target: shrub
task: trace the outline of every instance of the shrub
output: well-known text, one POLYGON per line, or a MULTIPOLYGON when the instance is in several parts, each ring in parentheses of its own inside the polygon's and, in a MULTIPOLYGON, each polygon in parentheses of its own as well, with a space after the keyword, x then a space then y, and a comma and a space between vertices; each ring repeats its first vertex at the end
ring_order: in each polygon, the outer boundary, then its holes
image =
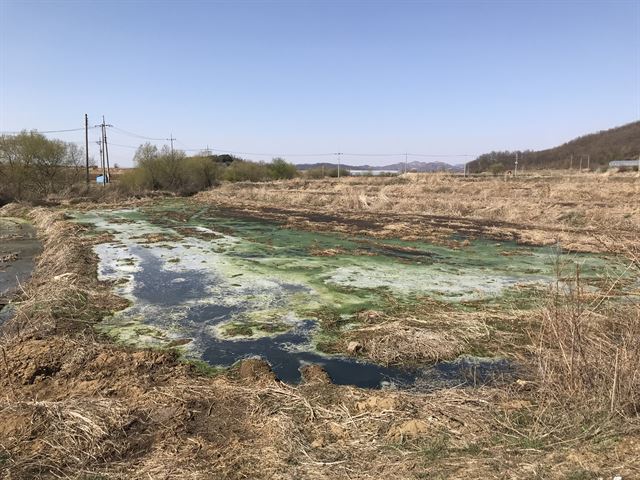
POLYGON ((224 179, 232 182, 245 181, 255 182, 268 180, 270 177, 268 167, 263 163, 257 163, 236 159, 226 169, 224 173, 224 179))
POLYGON ((347 169, 343 167, 336 167, 329 169, 327 172, 327 176, 335 178, 336 177, 338 177, 338 173, 339 171, 341 177, 344 176, 350 176, 351 172, 347 169))
POLYGON ((504 173, 505 169, 504 165, 501 163, 495 163, 489 166, 489 172, 496 176, 500 174, 504 173))
POLYGON ((291 179, 297 176, 298 172, 296 166, 287 162, 283 159, 278 157, 273 159, 271 165, 270 163, 267 167, 270 175, 272 179, 291 179))
POLYGON ((309 169, 304 172, 304 176, 311 179, 317 179, 324 178, 326 175, 325 168, 321 167, 317 167, 315 168, 309 169))

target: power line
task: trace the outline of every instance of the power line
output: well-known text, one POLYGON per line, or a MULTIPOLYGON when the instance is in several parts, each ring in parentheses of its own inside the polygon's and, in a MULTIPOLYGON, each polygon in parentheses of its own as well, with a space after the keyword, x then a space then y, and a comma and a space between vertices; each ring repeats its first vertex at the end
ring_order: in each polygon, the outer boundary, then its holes
POLYGON ((266 156, 271 156, 294 157, 296 156, 303 157, 332 156, 336 154, 332 153, 268 153, 246 152, 237 151, 217 148, 208 147, 198 149, 194 148, 190 149, 185 149, 185 151, 207 151, 205 150, 230 154, 243 155, 266 156))
MULTIPOLYGON (((332 157, 337 154, 333 152, 301 153, 248 152, 221 148, 208 147, 204 148, 190 148, 185 144, 172 136, 168 138, 162 137, 151 137, 133 132, 111 125, 105 125, 105 127, 109 127, 118 132, 131 137, 155 142, 166 141, 173 143, 175 141, 184 146, 184 152, 197 152, 206 151, 230 154, 233 155, 249 155, 259 157, 332 157)), ((404 157, 406 163, 408 157, 435 158, 471 158, 479 156, 474 154, 434 154, 402 152, 396 153, 377 153, 341 152, 340 157, 404 157)), ((68 129, 41 131, 34 130, 40 133, 57 133, 81 131, 85 128, 79 128, 77 129, 68 129)), ((126 148, 137 149, 138 146, 111 143, 112 146, 126 148)), ((90 129, 101 127, 101 125, 96 125, 90 129)), ((4 133, 22 133, 20 132, 1 132, 4 133)))
MULTIPOLYGON (((83 127, 79 128, 72 129, 50 130, 45 131, 36 129, 16 131, 1 131, 0 134, 19 134, 24 132, 29 133, 33 132, 42 134, 57 133, 74 132, 79 131, 83 131, 86 129, 83 127)), ((97 126, 89 127, 90 129, 97 128, 97 126)))
POLYGON ((121 147, 126 148, 137 149, 140 147, 138 146, 127 145, 112 143, 114 142, 110 142, 110 145, 113 146, 121 147))
POLYGON ((427 154, 411 153, 407 153, 408 156, 421 157, 433 158, 440 157, 450 158, 469 157, 476 157, 479 155, 471 154, 427 154))
POLYGON ((153 141, 166 141, 171 140, 168 138, 157 138, 149 137, 131 132, 127 131, 118 127, 112 126, 110 127, 119 132, 132 137, 148 140, 153 141))

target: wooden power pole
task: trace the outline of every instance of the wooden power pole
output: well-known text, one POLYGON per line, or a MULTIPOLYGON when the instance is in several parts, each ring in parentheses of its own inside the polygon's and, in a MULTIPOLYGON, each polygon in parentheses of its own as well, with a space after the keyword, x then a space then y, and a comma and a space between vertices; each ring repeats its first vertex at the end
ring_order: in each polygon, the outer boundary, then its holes
POLYGON ((105 124, 104 115, 103 118, 103 128, 105 157, 106 159, 107 176, 105 180, 110 183, 110 172, 109 157, 108 150, 107 135, 107 131, 106 127, 110 126, 112 125, 107 125, 105 124))
POLYGON ((86 183, 88 186, 90 182, 89 169, 89 154, 88 149, 89 151, 88 130, 88 116, 89 115, 85 114, 85 149, 86 171, 86 183))
POLYGON ((103 115, 103 122, 95 127, 101 127, 101 164, 103 172, 103 185, 105 185, 110 177, 108 151, 107 140, 106 127, 110 127, 114 126, 106 123, 103 115))

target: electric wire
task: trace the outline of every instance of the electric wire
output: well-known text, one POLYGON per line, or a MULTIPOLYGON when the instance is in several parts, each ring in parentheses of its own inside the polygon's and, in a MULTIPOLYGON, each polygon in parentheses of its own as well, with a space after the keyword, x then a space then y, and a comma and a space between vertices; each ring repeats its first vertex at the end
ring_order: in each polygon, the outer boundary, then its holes
MULTIPOLYGON (((79 131, 83 131, 86 129, 83 127, 79 128, 70 129, 52 130, 39 130, 35 129, 18 131, 0 131, 0 134, 19 134, 24 132, 28 133, 33 132, 43 134, 57 133, 74 132, 79 131)), ((98 127, 89 127, 89 129, 93 129, 98 127)))
MULTIPOLYGON (((371 153, 349 152, 342 153, 332 152, 300 153, 249 152, 230 149, 210 147, 196 148, 191 148, 182 142, 174 138, 173 140, 182 145, 185 152, 204 152, 208 151, 234 155, 249 155, 259 157, 331 157, 339 156, 342 157, 384 157, 388 158, 397 157, 447 158, 472 158, 478 156, 473 154, 434 154, 403 152, 393 153, 371 153)), ((151 137, 120 128, 112 125, 108 127, 123 135, 144 140, 157 142, 164 141, 171 141, 171 138, 159 137, 151 137)), ((84 127, 79 128, 52 130, 41 130, 32 129, 31 131, 43 134, 74 132, 83 131, 84 127)), ((117 147, 133 149, 137 149, 139 146, 128 145, 109 142, 109 144, 117 147)), ((22 131, 2 131, 0 134, 17 134, 22 133, 22 131)), ((100 127, 100 125, 89 127, 89 129, 94 129, 100 127)), ((80 144, 82 142, 71 142, 80 144)))

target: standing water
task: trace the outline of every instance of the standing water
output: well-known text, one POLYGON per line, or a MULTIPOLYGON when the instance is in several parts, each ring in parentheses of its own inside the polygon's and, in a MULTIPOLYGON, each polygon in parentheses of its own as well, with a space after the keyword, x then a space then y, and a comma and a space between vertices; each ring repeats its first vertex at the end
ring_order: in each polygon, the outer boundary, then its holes
POLYGON ((36 237, 36 232, 32 225, 20 218, 0 217, 0 325, 11 316, 11 308, 7 305, 14 294, 30 276, 35 265, 35 257, 41 252, 41 243, 36 237))
MULTIPOLYGON (((517 286, 548 284, 553 278, 557 256, 551 249, 533 248, 477 240, 461 250, 419 242, 396 241, 285 229, 274 223, 217 216, 208 210, 176 209, 175 203, 144 210, 93 211, 76 215, 76 221, 93 225, 97 233, 110 232, 111 240, 97 245, 99 279, 113 282, 116 293, 131 300, 131 306, 104 320, 99 328, 126 344, 161 347, 179 345, 187 358, 201 359, 214 366, 228 366, 245 357, 259 356, 268 360, 279 379, 294 383, 300 380, 300 366, 310 363, 321 364, 335 383, 375 388, 387 383, 410 385, 420 378, 430 378, 434 386, 465 383, 469 369, 473 369, 475 382, 510 370, 507 361, 465 358, 412 369, 385 367, 343 356, 322 354, 316 346, 323 334, 316 320, 328 309, 347 323, 360 310, 384 307, 390 297, 408 300, 425 295, 446 303, 497 298, 517 286)), ((585 275, 604 264, 601 258, 583 257, 585 275)))

